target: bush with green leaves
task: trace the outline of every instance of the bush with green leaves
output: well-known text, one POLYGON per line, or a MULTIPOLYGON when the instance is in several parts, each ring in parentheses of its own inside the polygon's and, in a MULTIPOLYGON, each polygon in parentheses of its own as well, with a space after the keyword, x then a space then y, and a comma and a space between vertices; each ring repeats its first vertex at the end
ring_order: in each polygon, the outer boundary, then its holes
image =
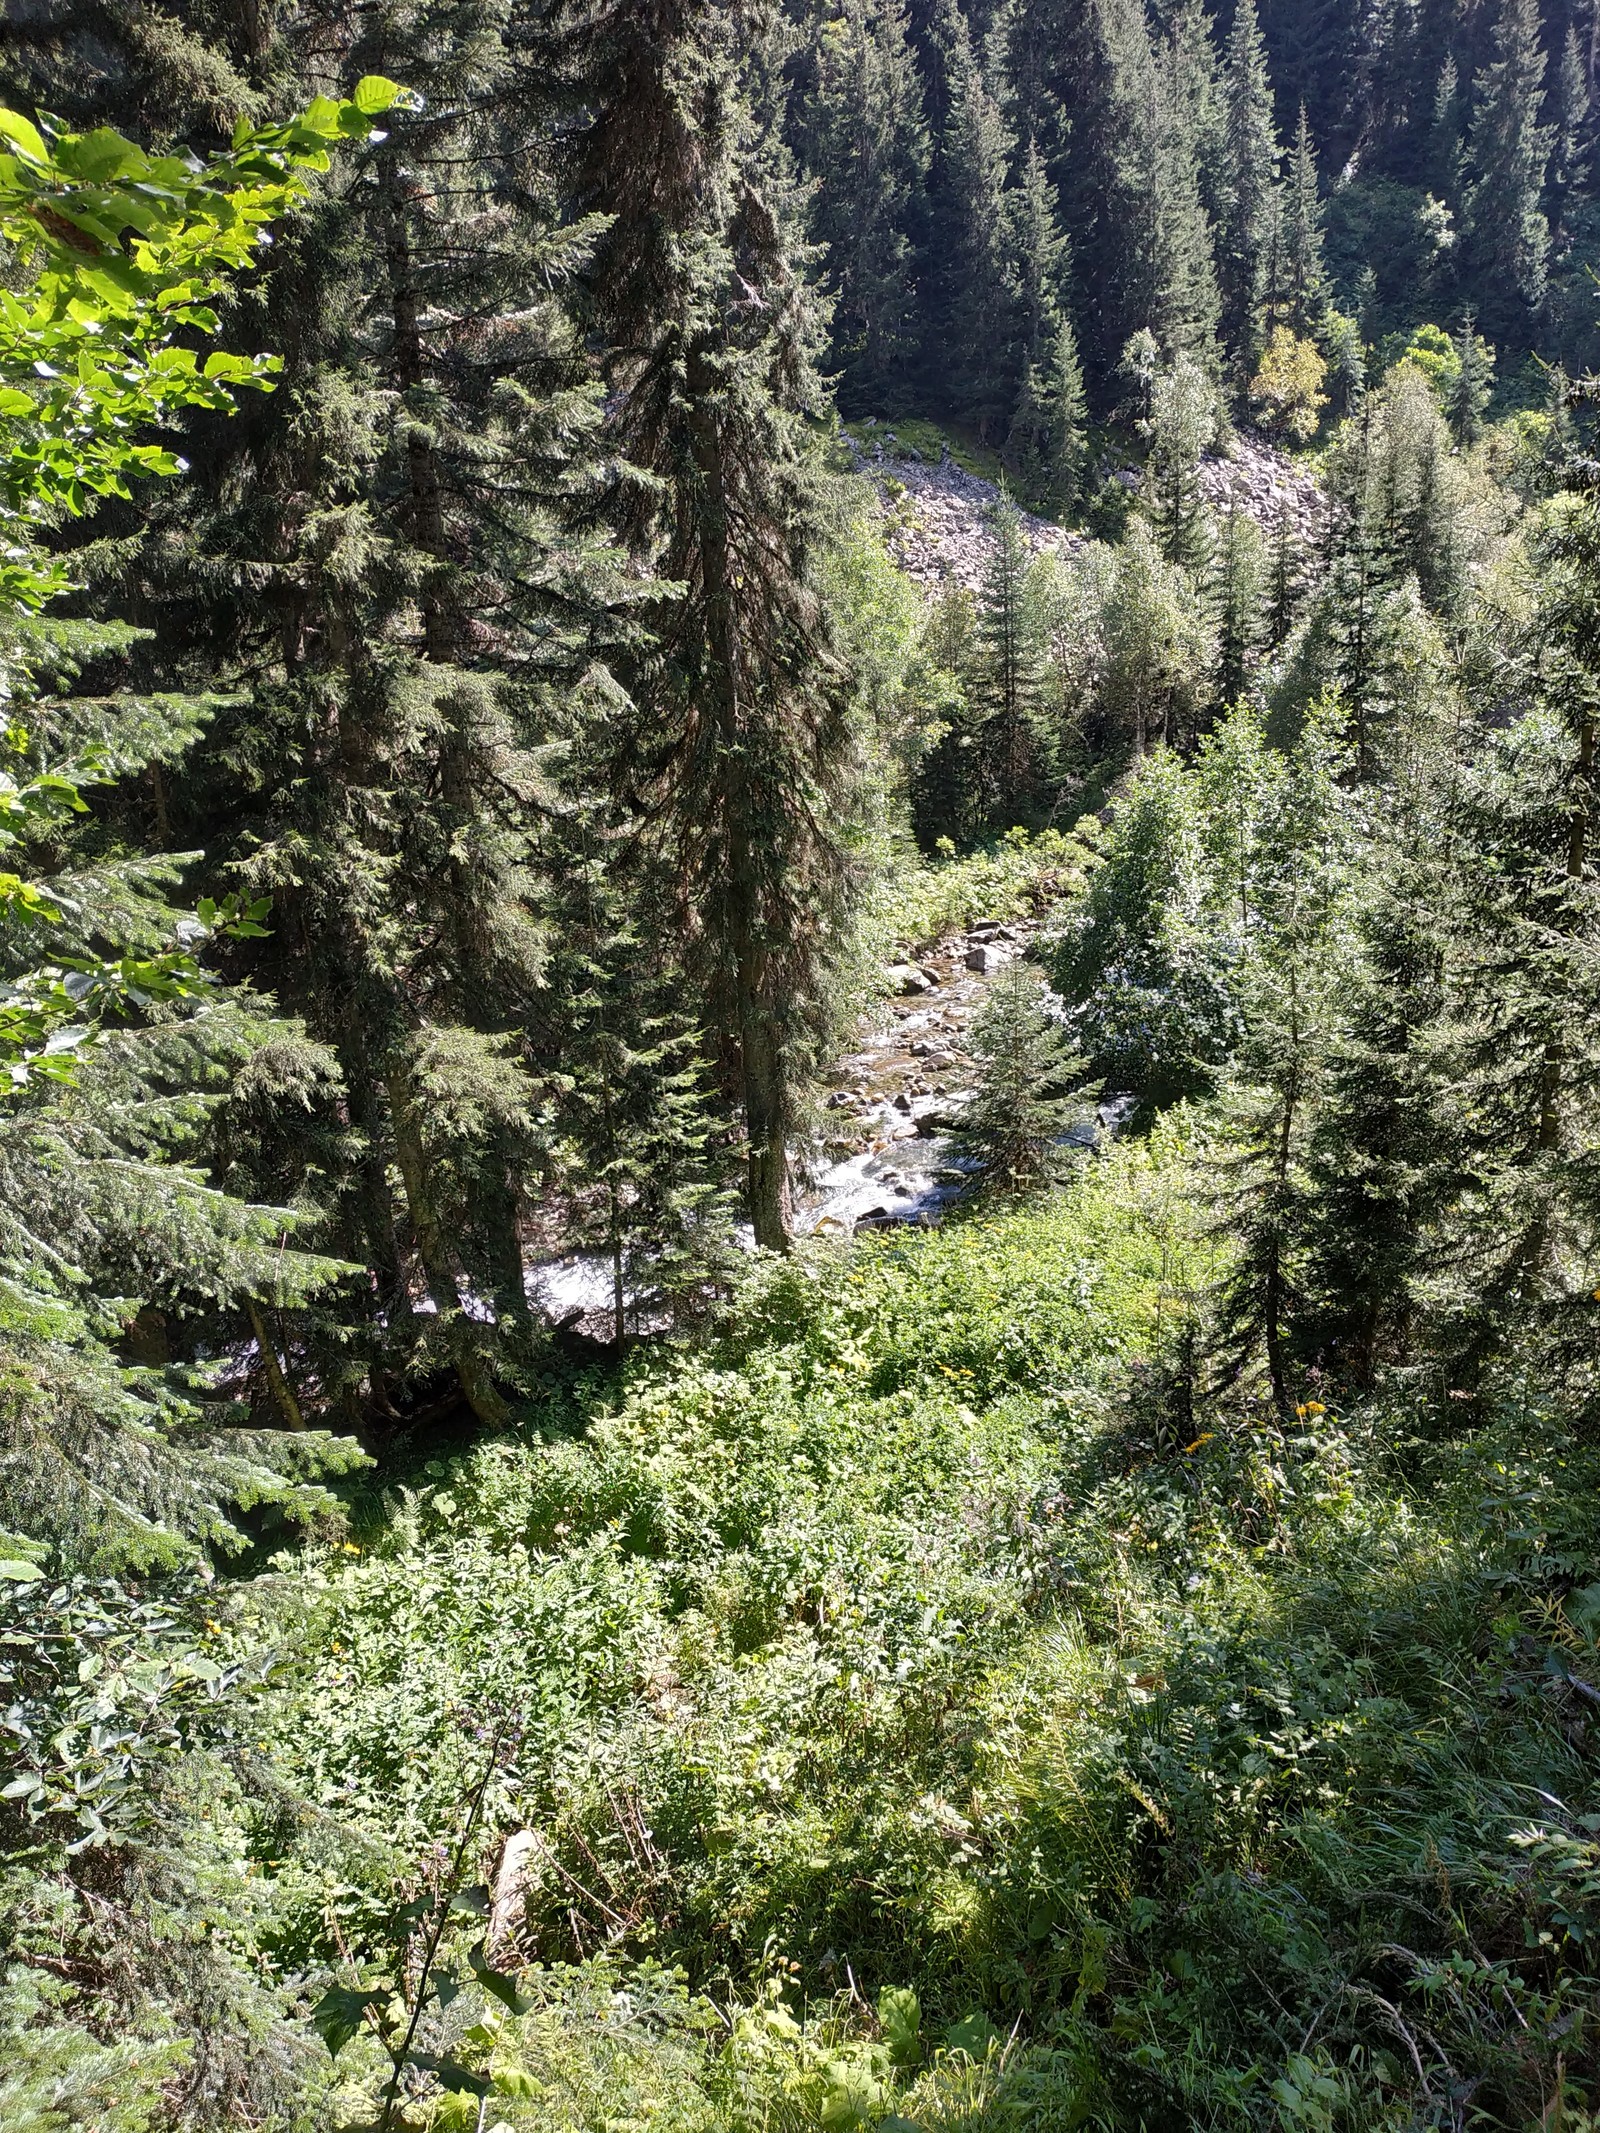
MULTIPOLYGON (((1040 2126, 1411 2127, 1467 2086, 1500 2124, 1532 2121, 1561 2067, 1574 2109, 1595 2089, 1581 2012, 1593 1990, 1594 1798, 1589 1740, 1596 1467, 1552 1414, 1519 1408, 1468 1440, 1403 1407, 1335 1417, 1312 1399, 1286 1424, 1255 1394, 1177 1400, 1189 1335, 1227 1255, 1207 1227, 1180 1113, 1037 1206, 763 1267, 719 1344, 573 1385, 539 1431, 439 1458, 349 1547, 315 1556, 269 1740, 299 1818, 261 1815, 247 1841, 270 1883, 269 1970, 361 1990, 393 1972, 386 1918, 435 1882, 494 1715, 520 1727, 488 1793, 475 1873, 491 1884, 503 1835, 532 1835, 515 1935, 503 1960, 529 2010, 496 2009, 465 1985, 422 2048, 468 2056, 508 2124, 600 2129, 656 2100, 666 2127, 1040 2126), (920 2056, 896 2057, 896 1993, 916 1996, 920 2056)), ((355 2124, 384 2061, 340 2057, 355 2124)), ((456 1972, 482 1922, 460 1921, 456 1972)))

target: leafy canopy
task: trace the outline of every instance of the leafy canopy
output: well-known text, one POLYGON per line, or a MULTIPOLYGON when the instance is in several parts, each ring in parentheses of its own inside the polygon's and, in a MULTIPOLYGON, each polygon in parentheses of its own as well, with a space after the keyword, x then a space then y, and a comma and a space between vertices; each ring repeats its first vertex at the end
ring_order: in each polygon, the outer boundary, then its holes
MULTIPOLYGON (((40 536, 63 517, 82 515, 100 495, 128 496, 132 476, 177 474, 181 459, 143 433, 189 407, 229 410, 239 386, 270 390, 281 359, 215 350, 203 358, 178 338, 218 332, 214 298, 271 238, 268 226, 304 197, 307 173, 327 168, 330 144, 365 138, 402 93, 393 82, 372 75, 345 102, 319 97, 298 117, 268 127, 237 126, 230 150, 204 161, 187 150, 153 157, 107 126, 82 134, 0 109, 0 232, 33 280, 19 290, 0 290, 0 626, 36 611, 71 583, 67 562, 43 549, 40 536)), ((157 955, 72 958, 30 969, 0 988, 0 1092, 70 1072, 72 1054, 108 1005, 188 998, 205 984, 190 944, 157 955)), ((14 724, 0 733, 0 857, 83 808, 81 788, 117 774, 105 757, 91 754, 42 768, 30 761, 26 733, 14 724)), ((58 921, 62 909, 45 885, 0 868, 0 921, 29 928, 58 921)), ((264 904, 204 905, 187 930, 196 939, 218 930, 259 934, 264 904)))

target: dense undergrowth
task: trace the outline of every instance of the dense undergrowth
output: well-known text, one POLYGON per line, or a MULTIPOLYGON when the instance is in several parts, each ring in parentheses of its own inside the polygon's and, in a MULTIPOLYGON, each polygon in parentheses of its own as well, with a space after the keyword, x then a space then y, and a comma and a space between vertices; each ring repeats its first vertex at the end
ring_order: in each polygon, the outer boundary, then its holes
MULTIPOLYGON (((414 2103, 407 2122, 575 2129, 802 2127, 1579 2126, 1593 2075, 1591 1943, 1600 1893, 1587 1671, 1599 1593, 1572 1588, 1595 1546, 1594 1459, 1533 1410, 1461 1443, 1424 1413, 1333 1414, 1313 1400, 1290 1437, 1248 1401, 1195 1414, 1181 1367, 1193 1297, 1215 1269, 1179 1125, 1147 1144, 1118 1147, 1045 1204, 802 1258, 756 1279, 721 1345, 553 1389, 542 1424, 462 1450, 367 1500, 352 1533, 238 1592, 225 1644, 279 1591, 286 1654, 232 1799, 217 1800, 257 1899, 241 1953, 306 2007, 330 1980, 379 1993, 398 1979, 396 1907, 447 1880, 470 1794, 489 1776, 463 1879, 490 1872, 506 1831, 533 1830, 516 2015, 469 1988, 425 2024, 423 2043, 495 2083, 491 2097, 414 2103)), ((333 2116, 364 2124, 389 2064, 363 2032, 337 2058, 333 2116)))

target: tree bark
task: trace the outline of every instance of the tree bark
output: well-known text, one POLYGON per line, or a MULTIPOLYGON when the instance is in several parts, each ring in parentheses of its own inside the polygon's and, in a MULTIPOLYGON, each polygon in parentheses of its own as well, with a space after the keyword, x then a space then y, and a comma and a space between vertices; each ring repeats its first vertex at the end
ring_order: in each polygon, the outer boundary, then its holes
POLYGON ((247 1296, 245 1306, 273 1399, 289 1428, 300 1432, 304 1427, 304 1420, 296 1396, 282 1367, 263 1314, 257 1301, 247 1296))

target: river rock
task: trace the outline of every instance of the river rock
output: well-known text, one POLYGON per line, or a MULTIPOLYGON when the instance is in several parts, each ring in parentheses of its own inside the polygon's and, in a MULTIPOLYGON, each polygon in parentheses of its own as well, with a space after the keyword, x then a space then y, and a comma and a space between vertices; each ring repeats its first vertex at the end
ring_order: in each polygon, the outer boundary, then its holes
POLYGON ((923 995, 935 989, 936 981, 918 966, 906 962, 889 966, 886 975, 902 997, 923 995))
POLYGON ((996 947, 984 942, 979 942, 967 951, 965 959, 966 969, 981 974, 989 974, 998 968, 1002 958, 996 947))

